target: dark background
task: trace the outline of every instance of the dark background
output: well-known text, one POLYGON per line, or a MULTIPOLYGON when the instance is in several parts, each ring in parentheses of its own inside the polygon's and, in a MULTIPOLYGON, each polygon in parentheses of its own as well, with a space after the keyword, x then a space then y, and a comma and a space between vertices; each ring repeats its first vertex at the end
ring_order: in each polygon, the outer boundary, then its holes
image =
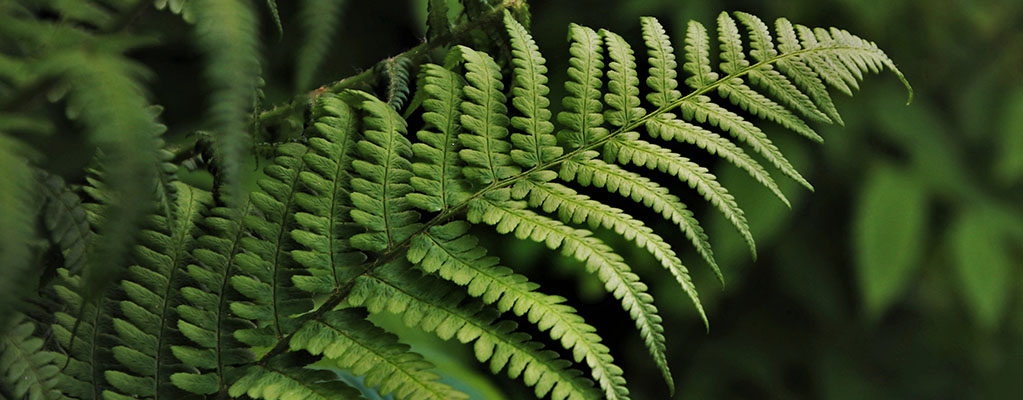
MULTIPOLYGON (((679 148, 716 173, 746 211, 758 244, 759 259, 754 263, 734 228, 684 187, 676 187, 707 229, 727 282, 723 288, 673 227, 633 204, 616 203, 648 221, 676 247, 694 275, 711 323, 708 333, 689 302, 668 274, 630 243, 601 233, 649 284, 665 323, 669 360, 678 388, 675 398, 856 399, 1007 399, 1023 394, 1023 147, 1023 4, 1017 0, 810 0, 765 2, 648 0, 644 1, 532 1, 532 30, 549 63, 553 103, 559 104, 567 61, 567 24, 572 22, 618 32, 632 43, 645 70, 638 16, 657 16, 673 38, 680 58, 685 22, 694 18, 713 30, 719 11, 748 11, 771 23, 779 16, 810 26, 838 26, 877 43, 898 65, 916 89, 916 101, 906 107, 906 93, 891 73, 868 77, 855 99, 833 92, 846 126, 815 126, 826 142, 819 146, 764 123, 769 135, 816 187, 812 193, 773 173, 793 205, 791 211, 742 172, 694 149, 679 148)), ((504 263, 542 284, 542 291, 567 297, 599 331, 623 370, 636 399, 669 398, 667 390, 626 313, 579 264, 531 243, 519 242, 480 230, 504 263)), ((355 73, 421 42, 424 35, 425 1, 347 1, 331 55, 315 82, 327 83, 355 73)), ((164 105, 169 141, 184 141, 205 109, 200 57, 186 45, 190 29, 174 15, 152 12, 141 29, 158 34, 162 44, 134 55, 155 71, 154 98, 164 105)), ((531 398, 530 390, 504 377, 491 378, 466 347, 434 340, 381 319, 434 361, 447 380, 479 398, 531 398)), ((279 2, 285 35, 279 39, 264 11, 267 103, 281 103, 297 92, 292 78, 298 27, 292 2, 279 2)), ((73 171, 87 160, 57 160, 56 170, 73 171)))

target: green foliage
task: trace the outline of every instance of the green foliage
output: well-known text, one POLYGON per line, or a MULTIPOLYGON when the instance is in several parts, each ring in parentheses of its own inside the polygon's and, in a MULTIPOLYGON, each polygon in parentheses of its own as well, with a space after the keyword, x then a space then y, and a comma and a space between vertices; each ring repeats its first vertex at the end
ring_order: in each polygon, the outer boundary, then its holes
MULTIPOLYGON (((706 325, 709 319, 682 255, 649 223, 590 193, 589 185, 644 205, 674 224, 723 283, 708 237, 691 208, 660 179, 676 177, 727 219, 755 255, 754 237, 740 203, 707 167, 672 146, 672 141, 692 144, 740 168, 789 206, 773 177, 739 145, 745 144, 799 184, 810 186, 750 114, 817 141, 819 137, 799 116, 822 122, 840 121, 823 84, 851 93, 866 72, 899 71, 877 46, 841 30, 813 30, 778 19, 776 50, 767 26, 752 14, 735 14, 748 31, 748 55, 738 25, 727 12, 718 17, 719 66, 713 67, 709 33, 699 22, 688 23, 682 72, 691 91, 683 94, 674 48, 665 28, 652 16, 641 20, 649 70, 640 72, 630 40, 613 32, 571 25, 568 79, 555 125, 546 59, 528 29, 528 11, 520 1, 465 1, 453 28, 444 2, 429 2, 429 42, 351 78, 296 97, 294 102, 260 114, 257 84, 261 78, 257 14, 247 0, 156 3, 195 20, 196 43, 205 56, 210 102, 206 109, 213 140, 164 149, 157 110, 148 106, 141 84, 142 69, 121 54, 136 44, 126 40, 97 55, 77 47, 55 59, 73 64, 59 74, 71 111, 99 149, 81 191, 91 199, 84 204, 57 177, 43 180, 39 212, 31 204, 33 164, 18 155, 21 141, 0 136, 7 181, 1 205, 17 211, 1 227, 4 267, 28 272, 34 250, 31 215, 41 216, 54 251, 63 256, 52 283, 27 297, 58 309, 46 322, 55 340, 45 349, 28 322, 11 329, 2 364, 10 380, 20 380, 24 362, 41 372, 16 388, 15 396, 56 394, 85 399, 240 397, 267 399, 360 397, 359 388, 401 399, 469 397, 444 381, 431 363, 375 320, 382 313, 395 314, 406 326, 471 345, 472 354, 495 374, 503 371, 551 399, 631 398, 623 372, 599 331, 560 295, 539 291, 539 286, 486 252, 477 231, 489 224, 497 233, 542 244, 581 264, 627 311, 670 391, 674 390, 662 320, 649 289, 618 245, 629 241, 671 274, 706 325), (188 176, 199 165, 211 168, 214 185, 176 180, 180 166, 188 176), (298 120, 307 128, 299 135, 266 145, 252 139, 294 128, 298 120), (244 165, 250 156, 261 162, 261 175, 248 187, 244 165), (386 84, 378 94, 352 88, 373 78, 386 84), (422 62, 422 53, 435 49, 445 66, 422 62), (343 382, 333 370, 363 378, 357 386, 343 382), (16 348, 29 355, 9 364, 7 354, 16 348), (412 105, 400 115, 414 83, 418 83, 412 105), (549 335, 549 340, 530 337, 529 330, 549 335)), ((294 81, 299 90, 309 86, 337 24, 338 4, 307 1, 300 6, 308 43, 299 52, 294 81)), ((20 33, 30 42, 42 36, 31 29, 49 23, 11 7, 2 18, 35 27, 20 33)), ((1 66, 16 86, 36 77, 16 76, 23 66, 1 66)), ((91 45, 101 42, 86 30, 55 24, 80 36, 91 45)), ((266 2, 280 27, 276 1, 266 2)), ((67 15, 88 14, 69 5, 67 15)), ((15 118, 8 126, 33 126, 15 118)), ((0 304, 15 309, 15 297, 0 304)))
POLYGON ((9 323, 13 326, 4 334, 0 343, 0 376, 2 376, 5 388, 4 394, 14 398, 34 400, 62 399, 61 393, 57 388, 60 377, 60 369, 57 364, 59 357, 56 353, 44 350, 44 344, 43 339, 32 336, 36 328, 32 321, 26 321, 24 315, 15 315, 9 323))
POLYGON ((927 206, 924 190, 914 180, 899 171, 886 168, 876 175, 864 190, 858 224, 855 228, 856 242, 859 247, 859 278, 868 312, 876 315, 888 307, 911 277, 912 269, 921 255, 921 249, 916 239, 925 230, 927 206))
POLYGON ((335 35, 341 14, 341 9, 344 2, 339 0, 303 0, 300 4, 300 18, 303 40, 296 56, 295 85, 295 90, 309 90, 316 73, 330 49, 331 39, 335 35))

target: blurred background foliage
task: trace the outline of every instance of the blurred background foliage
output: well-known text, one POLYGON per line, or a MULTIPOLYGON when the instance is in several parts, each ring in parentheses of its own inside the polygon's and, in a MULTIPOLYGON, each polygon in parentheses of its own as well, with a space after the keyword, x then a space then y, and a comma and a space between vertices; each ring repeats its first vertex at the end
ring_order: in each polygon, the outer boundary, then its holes
MULTIPOLYGON (((696 209, 709 234, 727 281, 723 288, 692 251, 682 252, 693 271, 712 325, 708 334, 683 293, 648 256, 613 236, 604 237, 633 260, 633 268, 650 283, 665 323, 669 360, 677 382, 676 398, 859 399, 1008 399, 1023 394, 1023 186, 1023 2, 1016 0, 819 0, 743 1, 613 0, 548 1, 531 1, 533 33, 550 64, 552 99, 560 99, 567 63, 567 25, 571 22, 619 32, 640 49, 639 16, 657 16, 680 45, 686 21, 695 18, 711 28, 718 12, 742 10, 769 20, 783 16, 808 26, 837 26, 874 41, 891 56, 916 88, 916 100, 908 108, 898 81, 888 75, 868 79, 855 100, 835 94, 846 126, 818 127, 826 142, 820 147, 780 130, 768 132, 816 188, 815 194, 779 179, 792 204, 791 211, 738 169, 721 164, 713 169, 746 211, 759 248, 759 260, 753 262, 740 237, 717 213, 696 209)), ((626 314, 578 264, 529 243, 509 239, 499 253, 504 261, 541 284, 546 292, 566 296, 601 333, 625 372, 636 399, 669 398, 667 390, 628 321, 626 314)), ((324 67, 314 75, 316 84, 327 83, 372 67, 376 62, 418 44, 425 35, 425 1, 345 1, 341 26, 324 67)), ((158 36, 160 44, 131 54, 154 71, 153 95, 163 106, 168 142, 186 143, 205 109, 200 56, 189 44, 190 29, 174 15, 152 11, 139 30, 158 36)), ((436 361, 448 382, 480 399, 529 398, 533 395, 511 380, 493 380, 474 363, 469 349, 412 333, 393 321, 378 320, 436 361)), ((308 87, 295 87, 296 11, 291 1, 279 3, 283 36, 264 14, 266 104, 278 104, 308 87)), ((83 143, 61 139, 46 146, 69 156, 47 160, 50 170, 73 176, 88 161, 86 153, 71 151, 83 143)), ((689 247, 678 237, 669 239, 679 250, 689 247)), ((667 233, 673 226, 653 227, 667 233)), ((701 164, 713 161, 698 155, 701 164)))

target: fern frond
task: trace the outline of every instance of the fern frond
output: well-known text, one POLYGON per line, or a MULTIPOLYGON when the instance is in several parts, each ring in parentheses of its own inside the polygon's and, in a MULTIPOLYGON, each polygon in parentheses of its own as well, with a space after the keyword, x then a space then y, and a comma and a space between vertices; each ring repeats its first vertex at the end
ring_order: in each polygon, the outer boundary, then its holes
POLYGON ((427 36, 428 40, 434 40, 440 37, 451 34, 451 23, 448 14, 448 0, 429 0, 427 3, 427 36))
POLYGON ((516 378, 521 376, 526 385, 533 387, 537 397, 541 398, 550 393, 553 400, 596 398, 591 382, 579 376, 579 371, 571 369, 568 361, 558 359, 556 353, 542 349, 542 345, 531 341, 527 334, 515 331, 516 323, 509 321, 497 321, 498 311, 484 307, 478 303, 462 303, 462 294, 450 290, 439 282, 426 279, 417 273, 402 270, 392 263, 358 279, 347 299, 348 304, 366 306, 371 313, 386 311, 401 315, 404 323, 409 326, 436 333, 441 339, 448 340, 454 337, 463 343, 473 342, 476 358, 481 362, 489 362, 490 371, 495 374, 506 368, 509 377, 516 378))
POLYGON ((409 182, 412 175, 409 159, 412 155, 411 144, 405 136, 406 122, 394 110, 378 99, 363 92, 351 92, 358 107, 365 112, 363 123, 365 127, 363 134, 365 139, 358 142, 357 146, 359 158, 351 163, 357 177, 351 181, 352 189, 351 200, 354 206, 351 216, 354 221, 369 231, 355 235, 351 238, 351 245, 357 249, 373 251, 382 251, 408 239, 420 227, 417 223, 419 215, 404 196, 413 190, 409 182))
POLYGON ((787 206, 792 207, 774 180, 761 164, 747 154, 737 145, 715 133, 698 126, 675 118, 675 114, 665 113, 651 119, 646 124, 647 131, 652 137, 657 138, 693 144, 723 158, 731 164, 744 170, 752 177, 767 188, 787 206))
POLYGON ((461 105, 464 82, 460 76, 439 66, 432 64, 425 64, 421 67, 420 90, 426 93, 422 106, 425 111, 422 115, 425 125, 423 129, 417 132, 417 137, 421 142, 412 144, 413 154, 420 160, 412 165, 414 176, 410 178, 410 184, 416 191, 405 196, 411 204, 423 210, 436 212, 462 203, 471 194, 462 175, 463 164, 459 155, 461 148, 458 140, 461 130, 459 109, 461 105))
POLYGON ((603 105, 601 101, 602 71, 604 65, 602 59, 602 41, 599 35, 590 28, 571 23, 569 27, 570 54, 568 74, 569 79, 564 83, 567 94, 561 102, 565 110, 558 114, 558 122, 565 127, 558 134, 558 138, 570 149, 588 146, 591 141, 604 138, 609 132, 602 126, 604 122, 603 105))
POLYGON ((381 76, 387 80, 384 102, 389 106, 396 111, 400 111, 408 96, 410 89, 410 80, 409 76, 412 66, 412 62, 409 58, 402 56, 389 58, 377 65, 381 72, 381 76))
POLYGON ((396 399, 467 399, 468 396, 439 381, 440 376, 428 370, 434 367, 420 355, 409 350, 409 346, 398 342, 398 338, 366 320, 366 314, 352 309, 345 309, 326 313, 319 319, 308 322, 293 335, 289 343, 291 351, 304 350, 314 355, 322 355, 332 363, 359 376, 365 376, 365 386, 376 387, 381 396, 394 393, 396 399))
POLYGON ((196 2, 196 26, 197 40, 207 59, 205 74, 211 88, 208 118, 216 138, 215 145, 219 156, 218 163, 227 194, 225 198, 229 205, 240 206, 244 199, 242 188, 243 162, 251 141, 247 134, 248 123, 260 73, 258 25, 256 15, 249 0, 225 0, 209 2, 196 2))
POLYGON ((299 143, 288 143, 277 146, 273 164, 264 168, 265 177, 257 181, 261 190, 251 193, 250 200, 258 213, 242 216, 246 227, 252 235, 242 238, 241 246, 244 251, 236 256, 236 262, 241 273, 231 276, 231 283, 235 290, 247 297, 249 301, 231 303, 230 308, 235 315, 253 321, 257 327, 253 329, 242 329, 235 332, 235 337, 244 343, 253 346, 268 346, 273 345, 298 328, 299 323, 288 317, 308 311, 313 305, 307 295, 292 284, 292 277, 301 272, 289 252, 298 248, 289 234, 296 228, 295 212, 299 209, 295 199, 299 189, 301 172, 308 170, 303 158, 309 149, 299 143))
MULTIPOLYGON (((524 316, 542 332, 550 330, 551 339, 558 340, 567 348, 572 348, 574 357, 579 361, 587 357, 587 341, 596 342, 599 338, 591 337, 595 329, 583 321, 573 308, 563 304, 564 298, 535 292, 538 285, 531 283, 523 276, 512 273, 509 269, 498 265, 496 257, 485 257, 486 250, 478 246, 478 240, 467 233, 469 226, 462 222, 454 222, 446 225, 431 228, 429 232, 414 239, 408 254, 409 260, 428 272, 437 273, 443 278, 468 287, 468 293, 472 296, 481 298, 487 304, 496 304, 498 311, 505 312, 511 310, 515 315, 524 316)), ((650 296, 643 293, 645 302, 635 305, 644 320, 643 328, 650 328, 649 333, 657 335, 663 330, 659 325, 660 317, 656 315, 656 308, 651 309, 650 296), (650 326, 644 324, 652 322, 650 326)), ((626 291, 645 288, 626 287, 621 289, 623 279, 639 279, 625 269, 612 279, 608 278, 610 292, 626 291)), ((663 336, 658 336, 661 353, 663 362, 663 336)), ((627 301, 637 301, 631 295, 627 301)))
MULTIPOLYGON (((741 78, 734 78, 717 87, 722 97, 728 98, 732 103, 738 105, 745 110, 764 119, 772 120, 789 129, 820 143, 824 140, 799 118, 780 105, 743 84, 741 78)), ((735 22, 725 11, 718 16, 718 28, 722 62, 721 70, 730 75, 735 75, 740 71, 749 67, 749 62, 745 58, 739 32, 735 22)))
MULTIPOLYGON (((559 219, 565 223, 587 223, 592 228, 602 227, 612 230, 645 249, 666 269, 685 269, 682 263, 668 244, 650 228, 620 209, 603 204, 562 185, 552 182, 535 183, 530 181, 521 181, 517 184, 529 186, 527 202, 531 207, 540 208, 549 213, 557 212, 559 219)), ((661 319, 645 284, 641 282, 638 276, 620 265, 615 265, 619 268, 609 268, 598 271, 607 291, 622 302, 623 307, 635 321, 643 339, 672 392, 674 391, 674 384, 666 362, 663 328, 660 323, 661 319), (608 273, 614 276, 604 276, 608 273)), ((594 268, 590 266, 590 272, 594 272, 594 268)))
MULTIPOLYGON (((824 84, 813 69, 798 57, 791 57, 786 59, 780 59, 776 63, 780 72, 791 79, 794 84, 803 92, 831 119, 840 125, 844 124, 824 84)), ((782 17, 776 20, 776 30, 778 42, 778 49, 781 54, 790 54, 801 50, 801 46, 791 23, 782 17)), ((758 60, 763 64, 763 60, 758 60)))
POLYGON ((267 9, 270 14, 271 18, 274 23, 278 37, 283 37, 283 28, 279 14, 278 8, 276 0, 266 0, 267 9))
POLYGON ((315 123, 311 129, 308 144, 311 151, 303 157, 309 170, 300 173, 299 179, 311 193, 295 193, 296 202, 304 211, 295 214, 295 219, 304 229, 291 231, 292 238, 307 249, 290 251, 294 260, 306 267, 308 274, 292 277, 296 287, 312 293, 330 293, 352 278, 345 275, 366 260, 366 256, 352 247, 348 240, 354 235, 362 231, 350 215, 353 208, 351 199, 352 163, 355 157, 356 144, 360 139, 356 112, 340 98, 332 95, 325 95, 318 98, 313 108, 315 123))
POLYGON ((468 179, 483 184, 488 184, 516 175, 521 171, 519 167, 512 164, 510 153, 511 145, 507 140, 508 132, 508 122, 506 100, 499 67, 489 55, 460 45, 457 50, 465 64, 467 85, 463 88, 465 100, 461 106, 462 114, 461 123, 466 133, 460 134, 459 139, 464 147, 458 154, 467 164, 463 172, 468 179))
POLYGON ((306 355, 299 353, 289 353, 275 357, 267 363, 252 366, 247 370, 245 375, 231 386, 229 395, 236 398, 246 396, 253 399, 280 400, 296 399, 315 400, 362 399, 361 392, 337 379, 337 375, 331 371, 308 368, 312 360, 308 360, 306 355))
MULTIPOLYGON (((592 185, 631 199, 652 209, 664 218, 677 224, 702 257, 710 263, 716 264, 707 236, 692 213, 678 197, 673 195, 665 188, 639 174, 624 169, 615 164, 610 164, 594 158, 596 152, 589 152, 565 161, 560 171, 560 177, 564 180, 586 186, 592 185)), ((693 300, 704 319, 702 308, 697 299, 695 289, 689 281, 688 273, 684 268, 670 270, 693 300)))
POLYGON ((207 205, 213 201, 208 193, 179 183, 175 218, 171 221, 159 215, 153 218, 154 230, 142 230, 141 243, 136 252, 137 265, 129 267, 127 277, 121 284, 126 300, 120 302, 121 317, 113 319, 113 326, 123 345, 113 347, 112 354, 123 369, 105 371, 105 377, 120 394, 111 391, 103 393, 105 398, 126 399, 135 396, 157 399, 180 394, 171 383, 170 375, 181 367, 172 352, 171 347, 181 342, 176 325, 175 307, 181 302, 179 292, 199 228, 197 224, 207 205))
POLYGON ((27 321, 24 315, 18 314, 10 319, 11 328, 1 335, 0 348, 0 378, 9 392, 17 399, 36 400, 56 400, 62 398, 62 393, 57 388, 59 383, 60 369, 56 362, 59 356, 52 352, 43 350, 43 340, 32 336, 36 328, 33 322, 27 321))
POLYGON ((135 242, 137 233, 145 218, 152 210, 156 197, 151 184, 159 173, 153 160, 161 159, 154 136, 161 129, 154 119, 155 115, 149 108, 139 83, 141 71, 140 67, 120 57, 95 55, 72 54, 67 61, 70 65, 80 65, 68 78, 71 88, 68 98, 68 108, 81 110, 79 117, 94 142, 98 144, 103 153, 103 176, 107 192, 102 226, 97 231, 104 239, 96 243, 92 257, 83 274, 83 284, 87 299, 95 300, 111 281, 110 277, 119 275, 135 242))
POLYGON ((761 129, 733 112, 709 101, 690 101, 683 102, 680 108, 683 118, 687 120, 693 120, 700 123, 708 123, 730 133, 736 139, 749 145, 757 152, 785 174, 808 189, 813 191, 813 186, 797 171, 761 129))
MULTIPOLYGON (((801 91, 784 75, 775 70, 771 64, 765 64, 749 72, 749 77, 751 82, 764 88, 775 97, 782 101, 789 107, 816 121, 826 123, 833 123, 832 119, 823 113, 806 94, 801 91)), ((756 16, 741 12, 735 12, 736 18, 746 26, 751 42, 751 49, 750 54, 757 63, 763 63, 777 56, 778 52, 774 48, 769 28, 756 16)))
POLYGON ((0 132, 0 170, 4 174, 0 181, 0 225, 0 272, 5 278, 0 280, 0 335, 8 329, 7 321, 13 317, 13 312, 23 296, 29 293, 30 288, 37 286, 36 280, 38 276, 32 267, 32 255, 31 242, 36 235, 32 219, 36 211, 34 193, 37 186, 34 182, 33 172, 27 160, 22 155, 27 149, 20 143, 0 132))
POLYGON ((221 207, 210 209, 203 218, 202 225, 206 234, 196 239, 196 248, 192 253, 196 263, 187 266, 187 273, 194 283, 180 289, 181 295, 186 303, 178 305, 176 309, 178 316, 177 327, 181 334, 192 341, 191 345, 182 344, 170 347, 173 353, 183 364, 193 367, 194 371, 173 373, 169 378, 179 388, 197 394, 212 394, 224 391, 242 372, 240 366, 253 360, 250 350, 232 335, 235 330, 253 328, 250 322, 232 315, 230 308, 230 303, 243 299, 230 286, 231 276, 238 272, 236 262, 241 249, 241 243, 246 231, 242 222, 243 217, 251 213, 252 203, 248 203, 241 209, 221 207))
POLYGON ((341 11, 344 1, 338 0, 304 0, 299 3, 298 19, 301 23, 302 37, 295 61, 295 89, 299 91, 309 90, 316 72, 326 56, 330 47, 331 40, 336 33, 338 24, 341 19, 341 11))
POLYGON ((513 97, 511 103, 522 115, 511 117, 511 126, 523 132, 511 134, 511 141, 516 148, 510 152, 512 159, 521 166, 528 168, 551 162, 563 153, 563 149, 557 145, 557 138, 553 135, 554 127, 550 120, 552 114, 549 110, 550 102, 547 98, 548 92, 545 61, 532 37, 521 24, 516 21, 505 9, 504 22, 509 35, 512 49, 512 63, 514 67, 514 84, 512 90, 513 97))
MULTIPOLYGON (((620 276, 629 273, 621 256, 586 230, 575 229, 526 209, 522 202, 498 202, 480 199, 471 201, 467 213, 467 218, 470 222, 492 224, 500 234, 513 233, 519 239, 527 239, 544 244, 552 250, 560 248, 564 255, 573 257, 586 264, 589 270, 599 270, 598 276, 611 281, 612 275, 601 270, 608 268, 620 271, 615 274, 620 276)), ((628 391, 620 368, 613 363, 613 358, 601 343, 598 335, 581 335, 581 340, 573 342, 567 341, 562 344, 580 346, 573 351, 577 362, 584 358, 592 373, 608 398, 628 398, 628 391)))
POLYGON ((102 297, 92 302, 85 302, 81 290, 81 277, 72 275, 65 269, 57 269, 58 277, 52 287, 56 297, 66 308, 67 312, 59 311, 54 314, 54 322, 51 326, 51 332, 64 354, 60 363, 63 367, 59 388, 64 395, 83 400, 99 400, 109 388, 103 375, 109 363, 109 349, 120 344, 109 327, 111 318, 117 305, 109 296, 102 297))
MULTIPOLYGON (((755 244, 743 211, 732 196, 707 169, 666 148, 638 139, 639 134, 634 131, 615 137, 604 146, 605 160, 655 169, 676 177, 686 183, 720 211, 723 215, 742 235, 755 259, 756 255, 755 244)), ((724 280, 713 260, 709 260, 719 279, 724 280)))

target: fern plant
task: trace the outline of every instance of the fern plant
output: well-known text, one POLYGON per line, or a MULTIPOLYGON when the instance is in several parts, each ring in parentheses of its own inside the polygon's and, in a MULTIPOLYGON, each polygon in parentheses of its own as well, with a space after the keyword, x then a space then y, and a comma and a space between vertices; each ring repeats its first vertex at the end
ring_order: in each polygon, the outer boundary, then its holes
MULTIPOLYGON (((491 372, 520 379, 542 399, 628 399, 631 394, 611 348, 575 308, 491 255, 476 234, 484 228, 540 244, 580 263, 628 313, 670 391, 674 391, 661 317, 645 282, 598 233, 615 233, 648 253, 673 277, 706 324, 707 320, 687 265, 661 232, 593 194, 603 191, 643 205, 673 224, 723 283, 709 240, 691 208, 676 194, 688 186, 733 225, 756 255, 754 240, 739 203, 708 169, 669 144, 689 143, 741 169, 788 204, 761 158, 788 178, 813 189, 761 129, 767 121, 815 141, 821 140, 807 122, 842 123, 827 87, 851 94, 867 72, 890 70, 906 82, 892 61, 874 44, 840 29, 812 29, 777 18, 773 31, 757 16, 741 13, 718 15, 716 36, 698 21, 688 23, 681 58, 658 19, 641 18, 643 44, 635 48, 620 34, 573 24, 569 28, 570 64, 560 113, 552 112, 546 61, 525 25, 529 12, 521 1, 466 0, 453 26, 445 1, 429 1, 429 41, 364 72, 267 111, 259 111, 259 65, 254 6, 243 0, 219 2, 156 1, 195 24, 197 46, 205 52, 211 89, 210 135, 173 155, 164 149, 157 112, 147 105, 139 77, 146 74, 122 54, 130 45, 90 47, 108 35, 127 40, 131 35, 91 29, 97 19, 130 20, 131 6, 84 1, 44 4, 15 3, 3 6, 2 26, 15 34, 1 65, 6 91, 30 94, 42 84, 68 94, 66 105, 100 146, 84 184, 71 186, 33 165, 8 133, 47 125, 4 108, 0 149, 6 164, 0 200, 9 212, 2 218, 3 261, 21 282, 39 282, 37 291, 2 303, 31 317, 7 313, 0 362, 8 398, 52 399, 203 398, 305 399, 359 398, 365 389, 402 399, 451 399, 468 397, 441 380, 432 363, 371 319, 374 314, 395 314, 409 327, 467 344, 491 372), (244 193, 242 158, 259 156, 263 135, 295 128, 306 126, 296 139, 272 143, 255 188, 244 193), (206 164, 216 178, 210 188, 177 181, 176 169, 206 164), (56 50, 27 50, 48 28, 64 36, 56 50), (60 255, 33 276, 33 252, 60 255), (66 71, 32 72, 34 66, 74 62, 66 71), (332 368, 365 378, 355 387, 338 378, 332 368), (21 221, 34 215, 45 223, 37 233, 21 221), (378 77, 387 84, 375 94, 365 82, 378 77), (59 13, 57 22, 36 17, 40 9, 59 13)), ((310 84, 330 36, 311 31, 294 81, 300 89, 310 84)), ((275 2, 267 8, 279 24, 275 2)), ((307 1, 302 16, 319 2, 307 1)), ((339 13, 331 4, 327 19, 339 13)))

